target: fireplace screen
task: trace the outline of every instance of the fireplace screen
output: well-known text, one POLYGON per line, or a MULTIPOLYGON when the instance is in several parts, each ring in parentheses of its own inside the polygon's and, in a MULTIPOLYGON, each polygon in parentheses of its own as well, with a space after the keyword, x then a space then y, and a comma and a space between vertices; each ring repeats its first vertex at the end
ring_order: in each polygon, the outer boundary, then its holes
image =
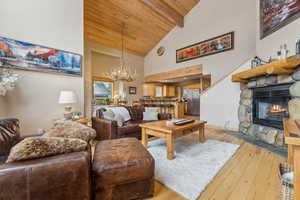
POLYGON ((289 117, 288 108, 288 101, 291 99, 289 91, 290 84, 288 85, 282 85, 272 86, 260 88, 255 88, 253 91, 253 121, 254 123, 276 128, 283 129, 283 119, 289 117))

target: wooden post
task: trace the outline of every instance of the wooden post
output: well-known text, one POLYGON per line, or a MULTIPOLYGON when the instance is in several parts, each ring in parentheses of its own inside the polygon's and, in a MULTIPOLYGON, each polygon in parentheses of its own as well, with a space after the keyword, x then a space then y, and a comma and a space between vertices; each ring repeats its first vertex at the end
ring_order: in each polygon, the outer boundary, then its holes
POLYGON ((167 137, 167 158, 170 160, 174 159, 174 153, 173 138, 173 134, 168 134, 167 137))
POLYGON ((200 143, 204 143, 206 141, 204 128, 204 124, 200 126, 199 129, 199 141, 200 143))
POLYGON ((294 199, 296 200, 300 200, 300 146, 294 146, 293 148, 294 162, 293 160, 294 174, 294 199))
POLYGON ((145 148, 147 148, 148 140, 148 136, 146 132, 146 128, 142 128, 142 144, 143 144, 145 148))

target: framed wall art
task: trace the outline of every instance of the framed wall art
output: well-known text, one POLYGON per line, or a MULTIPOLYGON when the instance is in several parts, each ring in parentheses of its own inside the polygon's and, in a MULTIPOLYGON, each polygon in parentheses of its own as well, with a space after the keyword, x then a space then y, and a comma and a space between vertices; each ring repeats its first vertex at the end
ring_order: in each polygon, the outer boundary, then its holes
POLYGON ((260 38, 262 39, 267 36, 275 32, 300 17, 300 0, 260 0, 260 38))
POLYGON ((189 46, 176 50, 176 63, 178 63, 193 59, 199 58, 200 57, 207 56, 227 51, 234 49, 234 32, 230 32, 201 42, 193 44, 189 46))
POLYGON ((135 87, 129 87, 129 94, 136 94, 137 92, 137 88, 135 87))
POLYGON ((56 49, 34 44, 29 43, 3 37, 0 37, 0 66, 13 68, 18 69, 35 71, 56 73, 60 74, 67 75, 81 76, 82 70, 82 56, 78 54, 56 49))

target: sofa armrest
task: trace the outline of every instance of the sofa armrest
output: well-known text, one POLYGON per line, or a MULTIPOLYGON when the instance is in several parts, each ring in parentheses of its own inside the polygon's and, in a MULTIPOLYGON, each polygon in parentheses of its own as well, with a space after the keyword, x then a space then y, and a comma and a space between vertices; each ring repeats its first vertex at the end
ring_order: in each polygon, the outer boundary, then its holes
POLYGON ((159 113, 158 115, 158 119, 161 120, 165 120, 172 119, 172 115, 170 114, 159 113))
POLYGON ((13 199, 17 200, 26 199, 42 199, 46 200, 55 199, 70 199, 74 200, 91 199, 91 189, 90 166, 89 152, 76 152, 74 153, 70 153, 38 159, 4 164, 0 165, 0 199, 13 199))
POLYGON ((92 126, 96 131, 96 140, 101 140, 116 139, 117 137, 117 131, 118 125, 117 127, 117 122, 113 120, 108 120, 100 118, 94 117, 92 119, 92 126))

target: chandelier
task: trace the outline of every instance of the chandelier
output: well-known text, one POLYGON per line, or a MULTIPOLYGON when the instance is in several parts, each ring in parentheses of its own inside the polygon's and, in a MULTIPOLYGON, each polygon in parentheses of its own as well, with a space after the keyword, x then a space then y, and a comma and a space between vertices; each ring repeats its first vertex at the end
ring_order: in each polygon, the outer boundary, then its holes
POLYGON ((120 63, 120 67, 116 69, 112 69, 110 72, 106 73, 105 72, 105 76, 113 80, 114 81, 123 81, 130 82, 134 80, 137 74, 135 69, 133 73, 130 68, 126 66, 125 62, 124 53, 125 55, 124 42, 124 31, 125 25, 123 22, 122 27, 122 53, 120 63))
POLYGON ((0 96, 5 96, 8 90, 9 91, 10 91, 14 89, 17 81, 19 77, 20 76, 12 71, 13 70, 8 69, 0 68, 0 96))

